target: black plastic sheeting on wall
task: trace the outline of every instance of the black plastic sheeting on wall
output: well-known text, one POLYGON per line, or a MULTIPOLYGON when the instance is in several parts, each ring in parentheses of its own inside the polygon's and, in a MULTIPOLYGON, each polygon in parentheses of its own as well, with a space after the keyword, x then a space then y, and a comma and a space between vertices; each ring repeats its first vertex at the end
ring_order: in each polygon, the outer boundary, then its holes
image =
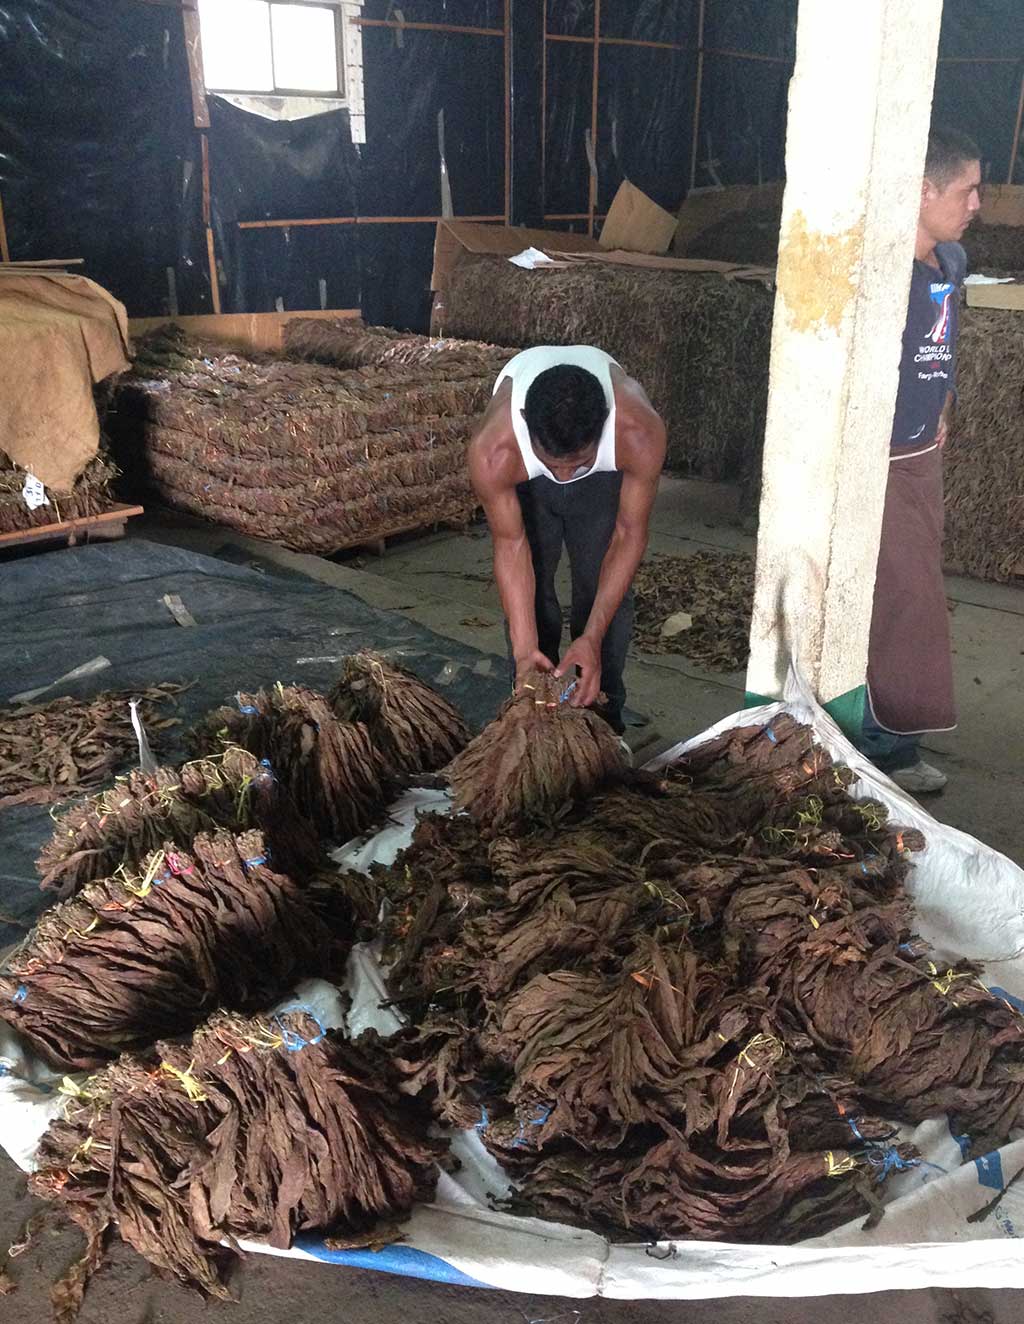
MULTIPOLYGON (((653 0, 604 0, 600 7, 600 43, 597 60, 597 138, 595 146, 598 175, 597 212, 605 213, 622 181, 626 177, 668 209, 675 211, 688 188, 696 85, 698 3, 694 0, 658 3, 653 0)), ((544 214, 575 215, 589 211, 590 167, 586 148, 587 134, 593 127, 595 6, 592 0, 548 0, 547 34, 580 40, 546 42, 546 69, 544 214)))
MULTIPOLYGON (((599 12, 596 211, 605 212, 624 177, 673 210, 690 185, 700 0, 484 0, 366 0, 362 29, 366 143, 353 146, 345 110, 291 122, 270 121, 211 96, 210 156, 212 217, 224 311, 360 306, 370 320, 421 330, 428 326, 433 223, 441 208, 438 114, 443 111, 446 160, 456 215, 504 217, 527 224, 588 211, 591 175, 584 142, 594 114, 595 18, 599 12), (241 221, 324 220, 343 223, 242 229, 241 221), (411 23, 457 25, 475 32, 423 31, 411 23), (510 147, 505 142, 506 94, 511 112, 510 147)), ((12 258, 85 257, 85 272, 125 301, 134 316, 168 311, 167 267, 173 269, 180 312, 211 312, 202 188, 201 133, 194 128, 181 13, 174 5, 120 0, 0 0, 0 183, 12 258)), ((787 92, 795 50, 797 0, 706 0, 696 184, 751 183, 783 175, 787 92)), ((991 180, 1007 179, 1024 60, 1024 5, 1017 0, 945 0, 934 116, 977 138, 991 180)))
POLYGON ((209 311, 210 302, 201 219, 202 178, 198 144, 192 128, 181 14, 173 9, 117 0, 24 0, 20 3, 0 3, 0 187, 12 259, 84 257, 84 272, 130 304, 133 313, 157 315, 167 311, 167 267, 173 268, 179 304, 190 311, 209 311))
MULTIPOLYGON (((932 120, 970 135, 981 150, 984 179, 995 183, 1007 182, 1024 64, 1024 6, 1015 0, 946 0, 943 11, 932 120)), ((1013 182, 1024 183, 1024 162, 1018 162, 1013 182)))

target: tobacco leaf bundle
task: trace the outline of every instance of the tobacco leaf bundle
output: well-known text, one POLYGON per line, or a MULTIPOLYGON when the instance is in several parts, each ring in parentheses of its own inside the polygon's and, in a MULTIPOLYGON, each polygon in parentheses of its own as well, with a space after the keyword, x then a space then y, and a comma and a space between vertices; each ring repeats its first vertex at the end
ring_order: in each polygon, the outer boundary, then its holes
POLYGON ((160 713, 157 708, 182 691, 182 685, 164 683, 139 692, 104 692, 87 701, 64 696, 43 704, 26 704, 0 709, 0 806, 28 803, 46 804, 97 787, 131 756, 137 747, 128 700, 139 698, 139 712, 154 748, 159 748, 160 736, 179 721, 160 713))
POLYGON ((456 708, 411 671, 397 666, 378 653, 362 651, 346 659, 341 675, 329 695, 329 700, 336 715, 344 721, 365 723, 376 745, 398 776, 437 769, 446 765, 470 740, 469 730, 456 708))
POLYGON ((346 1237, 349 1245, 372 1244, 377 1221, 404 1217, 416 1202, 431 1199, 446 1144, 427 1136, 428 1116, 397 1089, 398 1078, 385 1052, 373 1042, 351 1043, 299 1009, 268 1018, 244 1019, 220 1012, 185 1042, 161 1042, 145 1057, 124 1056, 85 1083, 44 1135, 31 1188, 89 1228, 115 1222, 122 1237, 154 1265, 216 1297, 228 1298, 227 1271, 234 1256, 220 1241, 248 1238, 285 1249, 300 1232, 315 1230, 346 1237))
POLYGON ((78 804, 57 819, 54 833, 37 862, 42 888, 55 890, 62 898, 122 867, 136 872, 144 857, 167 843, 186 850, 198 832, 222 828, 235 832, 255 827, 263 831, 267 853, 276 868, 300 878, 317 864, 321 851, 311 824, 304 818, 269 766, 246 750, 228 746, 222 754, 186 763, 178 768, 159 768, 150 776, 136 769, 108 790, 78 804))
POLYGON ((366 725, 336 718, 326 697, 312 690, 278 685, 269 690, 237 695, 237 708, 225 706, 212 712, 192 733, 193 744, 200 755, 216 754, 228 743, 244 747, 260 760, 267 759, 282 785, 309 818, 320 837, 343 842, 367 829, 381 813, 388 798, 387 766, 366 725))
POLYGON ((457 809, 464 809, 489 832, 525 827, 533 822, 544 821, 622 773, 625 764, 617 736, 603 719, 593 712, 561 701, 568 682, 536 671, 528 676, 517 694, 508 700, 497 717, 451 763, 449 772, 457 809))
POLYGON ((49 908, 8 962, 0 980, 0 1015, 50 1062, 59 1067, 92 1068, 123 1051, 140 1048, 161 1036, 186 1033, 218 1006, 247 1011, 263 1008, 307 974, 337 975, 343 967, 345 944, 328 929, 305 890, 267 865, 262 834, 252 831, 236 836, 222 831, 198 834, 189 853, 170 846, 146 858, 138 874, 125 873, 86 886, 77 897, 49 908))

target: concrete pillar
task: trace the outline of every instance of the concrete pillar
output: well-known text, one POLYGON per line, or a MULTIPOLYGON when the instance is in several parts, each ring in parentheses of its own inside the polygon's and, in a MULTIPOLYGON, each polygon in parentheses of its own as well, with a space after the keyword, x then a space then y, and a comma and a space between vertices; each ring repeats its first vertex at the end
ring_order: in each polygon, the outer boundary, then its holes
POLYGON ((892 423, 929 123, 942 3, 938 0, 863 0, 856 8, 829 0, 799 0, 796 65, 790 89, 784 197, 773 336, 748 690, 751 699, 780 696, 790 655, 795 657, 818 697, 847 729, 858 727, 864 699, 868 638, 892 423))

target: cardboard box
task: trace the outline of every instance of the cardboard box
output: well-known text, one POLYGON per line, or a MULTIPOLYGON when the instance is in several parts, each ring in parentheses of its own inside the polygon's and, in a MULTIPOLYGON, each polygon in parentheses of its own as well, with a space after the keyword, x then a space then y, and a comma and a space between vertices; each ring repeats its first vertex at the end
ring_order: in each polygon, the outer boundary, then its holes
POLYGON ((599 241, 602 248, 644 254, 665 254, 671 244, 677 225, 677 217, 662 208, 628 180, 624 180, 618 189, 602 228, 599 241))

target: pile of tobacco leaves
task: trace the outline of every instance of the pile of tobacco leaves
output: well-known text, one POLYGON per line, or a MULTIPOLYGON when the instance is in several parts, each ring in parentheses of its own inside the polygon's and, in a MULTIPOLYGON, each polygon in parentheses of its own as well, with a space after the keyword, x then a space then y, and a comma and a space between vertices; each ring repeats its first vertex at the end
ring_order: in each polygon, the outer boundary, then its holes
POLYGON ((112 462, 106 449, 105 441, 101 441, 101 449, 88 463, 67 492, 57 492, 50 488, 44 488, 46 501, 32 510, 26 503, 23 492, 28 473, 0 450, 0 534, 93 516, 112 508, 115 503, 113 487, 119 471, 112 462))
POLYGON ((505 1207, 626 1238, 790 1243, 882 1211, 880 1181, 918 1160, 895 1126, 942 1115, 990 1149, 1024 1121, 1024 1017, 983 988, 971 963, 937 966, 916 936, 907 880, 922 834, 889 823, 880 803, 851 797, 852 778, 790 717, 727 731, 654 773, 625 769, 614 733, 597 715, 566 702, 565 680, 535 674, 475 741, 453 709, 414 676, 377 654, 349 658, 329 697, 292 686, 240 695, 197 727, 195 761, 130 777, 62 817, 39 863, 46 884, 63 894, 0 971, 0 1015, 55 1067, 100 1071, 84 1082, 66 1081, 67 1103, 44 1137, 31 1187, 70 1213, 88 1234, 87 1255, 54 1291, 59 1320, 71 1320, 113 1227, 155 1265, 221 1297, 237 1238, 262 1239, 279 1248, 314 1228, 343 1246, 387 1243, 415 1201, 431 1198, 445 1147, 427 1127, 473 1128, 513 1182, 505 1207), (339 980, 350 943, 368 935, 382 938, 391 1001, 407 1022, 389 1041, 325 1031, 307 1008, 272 1013, 305 976, 339 980), (369 875, 324 873, 320 853, 383 819, 390 796, 411 776, 446 765, 457 806, 468 812, 421 818, 407 850, 369 875))
POLYGON ((177 719, 161 714, 158 708, 185 687, 167 682, 140 692, 104 692, 87 701, 64 696, 43 704, 25 704, 0 708, 0 806, 49 803, 99 786, 126 762, 138 745, 131 720, 129 700, 139 699, 139 712, 153 744, 158 747, 161 733, 177 724, 177 719))
MULTIPOLYGON (((445 1145, 428 1137, 429 1112, 399 1091, 389 1055, 371 1042, 360 1048, 298 1016, 267 1022, 243 1020, 275 1006, 305 978, 341 982, 352 940, 377 928, 379 892, 367 877, 324 869, 326 848, 377 821, 401 781, 445 764, 470 735, 457 711, 411 673, 374 654, 349 658, 329 699, 310 690, 275 686, 208 715, 193 734, 201 756, 179 766, 132 772, 60 816, 38 863, 44 886, 61 896, 0 968, 0 1016, 53 1068, 101 1073, 84 1085, 68 1078, 69 1105, 43 1141, 35 1187, 77 1217, 89 1235, 87 1254, 54 1293, 59 1319, 71 1319, 113 1224, 153 1263, 212 1293, 223 1295, 224 1241, 249 1235, 284 1247, 298 1231, 315 1228, 353 1246, 394 1238, 394 1227, 377 1221, 404 1217, 416 1199, 430 1199, 445 1145)), ((97 769, 117 763, 94 720, 91 753, 97 769)), ((71 701, 60 701, 51 710, 62 721, 71 701)))
POLYGON ((743 668, 747 662, 754 586, 754 558, 748 554, 706 550, 683 556, 657 555, 641 564, 634 581, 635 605, 634 645, 643 652, 681 654, 709 670, 729 672, 743 668))
POLYGON ((73 1318, 91 1272, 99 1265, 110 1225, 152 1264, 218 1297, 227 1298, 226 1271, 236 1256, 221 1243, 249 1238, 283 1249, 302 1231, 327 1229, 344 1246, 372 1245, 395 1234, 388 1223, 406 1216, 415 1202, 431 1200, 446 1144, 428 1136, 429 1114, 397 1089, 397 1076, 387 1053, 373 1043, 352 1044, 300 1009, 252 1020, 220 1012, 186 1040, 159 1042, 140 1056, 125 1055, 74 1089, 60 1117, 45 1134, 30 1185, 35 1194, 59 1203, 87 1232, 87 1256, 53 1292, 59 1321, 73 1318))
POLYGON ((396 1048, 407 1091, 428 1101, 442 1123, 473 1127, 515 1182, 514 1209, 631 1238, 790 1242, 824 1232, 856 1216, 880 1216, 879 1180, 916 1160, 885 1119, 910 1123, 945 1114, 984 1145, 999 1144, 1024 1120, 1024 1017, 983 988, 969 962, 939 969, 915 937, 905 880, 923 836, 888 824, 883 806, 850 797, 851 773, 814 745, 809 730, 783 715, 766 727, 741 727, 713 740, 656 774, 639 773, 515 837, 488 836, 469 817, 423 819, 408 850, 375 878, 388 904, 385 926, 392 998, 410 1020, 396 1048))

